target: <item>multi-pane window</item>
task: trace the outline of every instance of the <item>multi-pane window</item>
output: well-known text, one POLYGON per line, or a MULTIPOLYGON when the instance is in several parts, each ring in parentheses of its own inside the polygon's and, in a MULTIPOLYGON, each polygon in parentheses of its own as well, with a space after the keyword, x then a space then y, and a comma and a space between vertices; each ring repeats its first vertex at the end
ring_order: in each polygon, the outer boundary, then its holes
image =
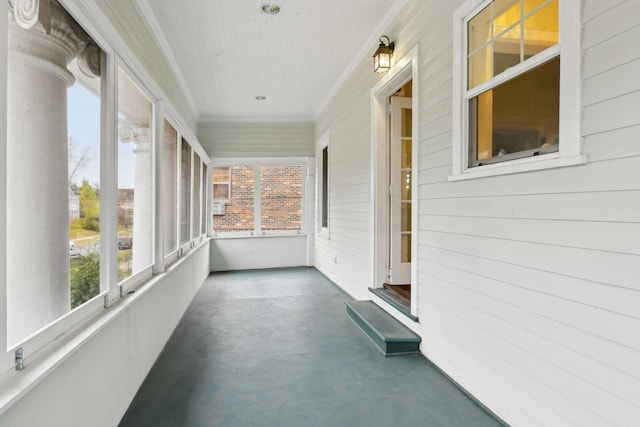
POLYGON ((320 195, 321 199, 320 222, 321 229, 325 229, 328 228, 328 210, 329 202, 328 198, 329 192, 329 150, 328 146, 322 147, 320 175, 320 195))
POLYGON ((558 0, 494 0, 467 22, 467 88, 465 96, 468 104, 468 150, 470 167, 558 151, 559 143, 559 117, 560 63, 559 50, 540 61, 528 61, 532 58, 557 44, 559 39, 559 25, 558 0))
POLYGON ((452 141, 452 175, 448 178, 452 181, 581 164, 588 160, 581 153, 580 130, 581 82, 580 78, 581 50, 581 23, 580 2, 568 0, 465 0, 453 14, 454 53, 453 62, 452 141))
MULTIPOLYGON (((214 199, 213 220, 213 230, 218 236, 227 233, 242 233, 256 235, 301 232, 303 228, 303 166, 299 164, 255 164, 214 167, 213 185, 214 199), (220 183, 228 170, 228 186, 228 197, 216 197, 216 183, 220 183)), ((227 195, 218 190, 218 196, 227 195)))

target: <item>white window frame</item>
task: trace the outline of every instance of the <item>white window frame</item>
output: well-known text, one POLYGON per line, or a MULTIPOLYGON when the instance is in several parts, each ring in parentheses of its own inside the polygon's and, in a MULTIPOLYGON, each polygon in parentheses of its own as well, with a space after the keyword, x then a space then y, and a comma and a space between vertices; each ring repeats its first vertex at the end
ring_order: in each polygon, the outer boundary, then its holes
MULTIPOLYGON (((213 202, 225 202, 230 200, 231 198, 231 190, 232 192, 231 183, 231 167, 229 166, 214 166, 214 168, 226 168, 228 171, 228 179, 226 183, 228 190, 228 197, 224 198, 213 198, 213 194, 212 197, 213 202)), ((215 185, 221 185, 225 183, 223 182, 213 182, 213 177, 215 177, 215 170, 213 171, 212 180, 212 186, 215 185)))
POLYGON ((210 227, 211 231, 211 236, 216 239, 233 238, 287 236, 307 236, 307 219, 306 210, 308 195, 307 181, 305 178, 307 174, 309 159, 300 157, 275 158, 216 158, 211 161, 210 168, 232 166, 238 165, 245 166, 252 166, 254 169, 254 230, 250 231, 214 232, 212 223, 210 227), (260 208, 260 165, 300 165, 302 168, 302 195, 301 199, 302 213, 301 230, 284 230, 264 231, 260 229, 261 223, 260 208))
POLYGON ((330 199, 330 166, 331 162, 329 161, 330 151, 329 147, 330 141, 330 137, 329 132, 327 132, 319 138, 317 144, 317 165, 316 169, 317 183, 317 198, 317 214, 316 232, 319 237, 330 239, 330 207, 329 203, 330 199), (327 187, 326 191, 327 195, 327 201, 324 200, 323 189, 324 180, 325 180, 324 172, 323 151, 327 148, 327 172, 326 181, 327 187), (327 205, 327 225, 323 227, 323 206, 326 201, 327 205))
POLYGON ((559 14, 560 42, 519 64, 503 72, 489 81, 467 90, 467 23, 493 0, 467 0, 453 14, 453 53, 452 174, 448 179, 454 181, 575 165, 587 163, 587 157, 581 153, 580 123, 581 109, 581 77, 580 73, 581 55, 581 17, 580 2, 571 0, 559 0, 559 14), (469 99, 516 76, 524 73, 558 56, 561 58, 560 77, 559 150, 555 152, 469 168, 468 161, 469 143, 468 139, 469 115, 469 99))

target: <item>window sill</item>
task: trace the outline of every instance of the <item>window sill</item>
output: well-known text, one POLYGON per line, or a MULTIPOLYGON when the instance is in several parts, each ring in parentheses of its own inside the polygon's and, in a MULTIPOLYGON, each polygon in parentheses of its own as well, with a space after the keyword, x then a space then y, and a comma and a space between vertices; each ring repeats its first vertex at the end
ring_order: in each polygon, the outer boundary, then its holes
POLYGON ((211 238, 214 240, 222 239, 236 239, 259 238, 263 238, 286 237, 306 237, 308 233, 302 233, 292 232, 290 233, 255 234, 239 233, 234 233, 213 235, 211 238))
POLYGON ((584 155, 561 156, 557 153, 551 153, 545 155, 525 158, 502 163, 498 163, 472 168, 457 174, 452 175, 448 177, 448 181, 452 182, 480 178, 526 172, 586 164, 588 158, 584 155))

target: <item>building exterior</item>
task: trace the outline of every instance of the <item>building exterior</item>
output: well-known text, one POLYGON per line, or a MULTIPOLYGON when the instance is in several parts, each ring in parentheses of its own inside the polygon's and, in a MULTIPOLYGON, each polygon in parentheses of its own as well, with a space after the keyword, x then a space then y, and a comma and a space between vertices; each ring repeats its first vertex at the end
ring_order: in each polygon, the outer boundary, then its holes
MULTIPOLYGON (((15 372, 16 348, 2 327, 0 343, 10 350, 1 359, 0 425, 116 425, 206 274, 215 270, 311 265, 356 299, 371 299, 422 337, 421 352, 489 410, 512 426, 634 426, 640 421, 640 149, 640 2, 633 0, 563 0, 537 3, 526 14, 557 6, 557 24, 529 47, 525 30, 519 31, 520 59, 514 60, 495 34, 469 48, 468 30, 491 2, 478 0, 434 1, 408 0, 383 29, 395 41, 394 66, 385 74, 373 74, 370 56, 357 61, 336 93, 309 123, 199 122, 135 1, 67 1, 63 3, 111 55, 116 55, 143 81, 147 99, 158 99, 155 122, 167 121, 189 144, 164 141, 169 153, 198 152, 198 172, 187 168, 196 157, 191 154, 161 170, 174 175, 174 209, 185 209, 190 224, 170 224, 165 230, 176 242, 168 253, 162 250, 133 277, 142 286, 132 299, 101 312, 101 300, 89 309, 100 314, 82 317, 60 327, 66 339, 53 342, 38 335, 24 343, 26 370, 15 372), (211 202, 212 176, 200 172, 243 160, 259 161, 298 159, 307 167, 301 188, 303 234, 205 239, 203 201, 211 202), (411 162, 401 170, 410 174, 410 260, 411 299, 408 316, 368 290, 380 287, 391 275, 385 261, 391 219, 387 217, 386 100, 409 80, 413 81, 410 117, 411 162), (555 74, 557 107, 552 117, 538 117, 534 125, 500 121, 500 91, 517 77, 535 75, 552 67, 541 80, 555 74), (487 46, 505 55, 489 66, 479 52, 487 46), (495 140, 526 139, 524 146, 485 144, 487 135, 495 140), (487 113, 487 93, 496 107, 487 113), (164 276, 164 263, 177 260, 164 276), (87 385, 80 395, 73 384, 87 385)), ((112 183, 114 212, 100 221, 113 232, 112 251, 103 255, 107 261, 116 251, 116 183, 112 183)), ((3 286, 0 313, 7 304, 7 275, 12 259, 4 247, 0 252, 3 286)), ((10 175, 6 150, 0 152, 0 179, 10 175)), ((6 241, 11 222, 3 208, 0 240, 6 241)), ((0 205, 9 207, 16 196, 0 189, 0 205)), ((2 74, 11 57, 2 43, 2 74)), ((116 283, 106 292, 106 301, 116 301, 116 283)), ((2 89, 4 118, 11 93, 2 89)), ((66 198, 59 209, 67 216, 66 198)), ((160 213, 155 222, 173 216, 160 213)))

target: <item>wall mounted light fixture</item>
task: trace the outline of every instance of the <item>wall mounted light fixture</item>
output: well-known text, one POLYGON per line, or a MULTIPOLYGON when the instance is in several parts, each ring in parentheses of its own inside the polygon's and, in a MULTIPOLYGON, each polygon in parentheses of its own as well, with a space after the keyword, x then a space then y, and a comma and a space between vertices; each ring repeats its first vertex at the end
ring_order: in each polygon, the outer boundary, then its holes
POLYGON ((394 48, 394 42, 391 42, 388 36, 384 35, 379 38, 380 43, 377 50, 373 56, 374 64, 374 72, 383 73, 389 70, 391 66, 391 58, 393 54, 394 48), (387 39, 387 44, 384 43, 383 39, 387 39))

